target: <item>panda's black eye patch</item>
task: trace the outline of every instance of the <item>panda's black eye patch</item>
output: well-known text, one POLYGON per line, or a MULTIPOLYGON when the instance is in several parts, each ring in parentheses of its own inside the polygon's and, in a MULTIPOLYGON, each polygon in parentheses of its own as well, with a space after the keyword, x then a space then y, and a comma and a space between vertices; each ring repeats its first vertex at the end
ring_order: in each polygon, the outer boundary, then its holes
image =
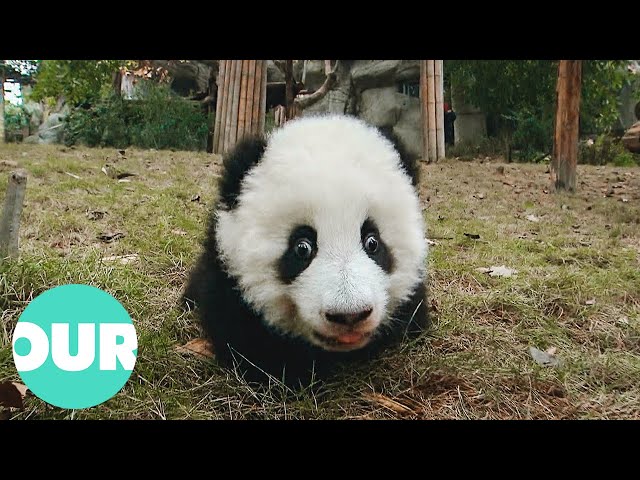
POLYGON ((289 237, 287 249, 278 262, 278 269, 280 280, 287 284, 289 284, 309 266, 317 253, 317 233, 312 227, 305 225, 295 227, 289 237))
POLYGON ((391 273, 394 265, 394 260, 391 252, 381 238, 376 223, 370 218, 366 219, 361 228, 361 240, 364 251, 367 255, 387 273, 391 273))

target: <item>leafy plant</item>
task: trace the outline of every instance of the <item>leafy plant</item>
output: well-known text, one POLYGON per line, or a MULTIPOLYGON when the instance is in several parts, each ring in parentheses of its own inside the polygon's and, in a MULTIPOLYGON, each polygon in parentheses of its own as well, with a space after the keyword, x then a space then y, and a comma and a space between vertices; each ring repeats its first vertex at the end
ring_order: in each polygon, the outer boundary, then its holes
MULTIPOLYGON (((548 60, 490 60, 468 61, 446 61, 445 71, 454 93, 461 94, 467 103, 475 105, 487 114, 489 122, 493 128, 493 134, 507 138, 523 159, 536 157, 536 152, 549 153, 552 145, 556 97, 556 90, 558 61, 548 60)), ((626 70, 627 61, 584 60, 580 117, 581 133, 606 133, 615 126, 618 115, 618 96, 625 82, 629 81, 631 74, 626 70)))
POLYGON ((120 60, 43 60, 34 78, 36 82, 31 95, 32 100, 39 101, 48 97, 57 98, 63 95, 69 103, 73 105, 95 101, 109 87, 114 73, 122 66, 126 65, 128 61, 120 60))
POLYGON ((111 94, 91 106, 75 108, 70 114, 65 126, 65 144, 81 143, 90 146, 108 146, 123 148, 132 145, 142 148, 193 150, 200 150, 205 148, 209 126, 207 116, 200 110, 199 106, 172 93, 167 86, 150 83, 142 87, 142 100, 125 100, 118 96, 111 94))

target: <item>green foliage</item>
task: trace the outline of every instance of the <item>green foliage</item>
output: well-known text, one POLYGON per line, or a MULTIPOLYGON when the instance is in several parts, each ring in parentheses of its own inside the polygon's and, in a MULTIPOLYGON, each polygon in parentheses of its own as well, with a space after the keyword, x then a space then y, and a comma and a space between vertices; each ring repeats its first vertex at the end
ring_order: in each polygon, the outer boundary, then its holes
POLYGON ((194 150, 205 149, 207 134, 209 130, 208 119, 199 106, 172 93, 167 86, 150 83, 143 87, 143 100, 123 100, 120 96, 110 95, 87 108, 75 108, 69 116, 65 125, 65 143, 69 145, 79 142, 88 146, 107 146, 122 148, 132 145, 142 148, 194 150))
MULTIPOLYGON (((510 138, 514 149, 520 151, 522 158, 534 156, 534 152, 551 152, 555 108, 558 61, 546 60, 505 60, 465 61, 455 60, 446 62, 445 73, 454 88, 463 94, 466 102, 475 105, 488 115, 489 122, 497 129, 495 133, 510 138)), ((630 74, 625 67, 628 61, 585 60, 583 64, 582 92, 580 114, 581 133, 606 133, 613 128, 618 117, 618 96, 625 82, 630 81, 630 74)))
POLYGON ((108 88, 116 71, 128 62, 121 60, 43 60, 34 78, 36 82, 31 95, 32 100, 39 101, 48 97, 56 98, 63 95, 71 105, 75 105, 86 102, 92 103, 108 88))
POLYGON ((4 118, 5 122, 4 124, 7 132, 13 131, 17 131, 21 129, 29 124, 29 117, 27 113, 22 106, 17 106, 7 102, 5 103, 4 118))
POLYGON ((640 155, 629 152, 624 146, 619 138, 607 134, 603 134, 591 139, 580 143, 578 155, 578 162, 582 164, 601 165, 611 164, 615 166, 633 166, 640 165, 640 155))

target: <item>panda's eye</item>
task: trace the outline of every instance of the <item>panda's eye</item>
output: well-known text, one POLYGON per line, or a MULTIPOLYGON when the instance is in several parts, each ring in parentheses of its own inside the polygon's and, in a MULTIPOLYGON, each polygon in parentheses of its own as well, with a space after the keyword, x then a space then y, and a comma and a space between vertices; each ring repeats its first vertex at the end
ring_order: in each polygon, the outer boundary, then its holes
POLYGON ((375 235, 376 234, 369 234, 365 239, 363 243, 365 250, 368 254, 375 254, 377 251, 379 246, 379 242, 375 235))
POLYGON ((311 256, 313 252, 313 247, 309 239, 304 238, 299 240, 296 244, 294 248, 294 253, 300 258, 304 260, 308 260, 311 256))

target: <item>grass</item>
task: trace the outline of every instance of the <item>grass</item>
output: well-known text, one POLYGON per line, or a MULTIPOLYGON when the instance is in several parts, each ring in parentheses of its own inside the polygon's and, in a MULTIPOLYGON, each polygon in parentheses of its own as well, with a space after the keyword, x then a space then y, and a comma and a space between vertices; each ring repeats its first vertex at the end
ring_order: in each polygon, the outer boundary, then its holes
POLYGON ((276 382, 261 389, 250 386, 233 371, 223 369, 210 360, 176 351, 176 347, 201 334, 196 317, 176 307, 182 286, 198 252, 206 216, 215 196, 215 184, 221 170, 219 157, 200 153, 129 150, 122 156, 112 149, 65 148, 58 146, 3 145, 0 149, 0 199, 4 196, 7 161, 15 161, 29 173, 26 202, 22 218, 20 259, 0 264, 0 381, 20 381, 12 361, 10 335, 20 314, 31 299, 54 285, 81 282, 110 291, 132 315, 139 337, 139 355, 131 378, 119 394, 98 407, 76 411, 54 408, 35 397, 27 396, 25 410, 10 410, 10 418, 283 419, 471 418, 478 419, 640 418, 640 167, 578 167, 578 194, 551 193, 545 165, 503 164, 503 174, 495 161, 447 161, 424 167, 421 191, 429 237, 436 242, 429 252, 429 287, 435 326, 430 333, 395 349, 367 366, 343 372, 327 383, 298 392, 287 392, 276 382), (553 348, 561 365, 554 367, 538 366, 528 351, 532 346, 544 351, 553 348), (134 175, 129 182, 118 182, 100 171, 105 162, 134 175), (505 265, 518 271, 513 277, 490 277, 476 268, 505 265), (98 234, 122 232, 126 236, 109 244, 98 239, 98 234), (108 258, 136 254, 130 263, 108 258), (471 240, 465 233, 481 235, 471 240))

